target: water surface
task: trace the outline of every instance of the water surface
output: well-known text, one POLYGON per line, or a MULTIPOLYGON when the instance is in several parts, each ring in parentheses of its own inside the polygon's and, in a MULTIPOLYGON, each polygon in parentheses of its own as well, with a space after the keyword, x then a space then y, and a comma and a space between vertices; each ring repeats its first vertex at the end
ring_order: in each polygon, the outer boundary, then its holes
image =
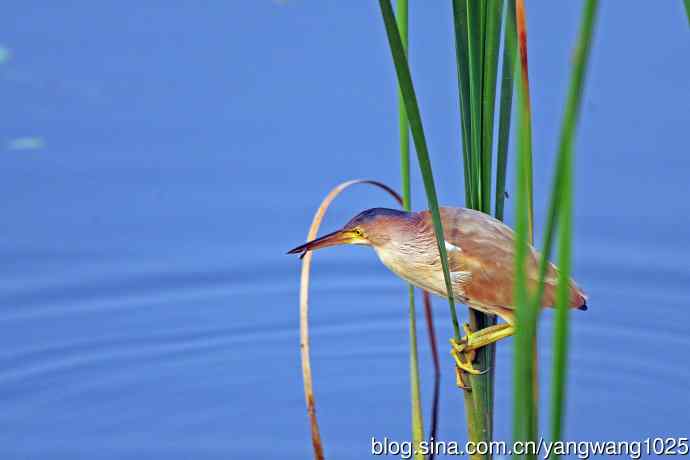
MULTIPOLYGON (((4 459, 251 458, 308 459, 311 449, 301 386, 298 340, 298 260, 283 253, 304 240, 313 211, 330 188, 345 179, 368 176, 398 186, 394 75, 376 3, 324 4, 317 2, 214 2, 203 5, 150 3, 136 8, 116 2, 80 2, 50 6, 11 1, 1 18, 0 129, 0 255, 0 457, 4 459)), ((688 27, 680 2, 662 2, 651 10, 644 1, 602 4, 577 147, 575 276, 590 295, 590 311, 573 313, 567 437, 576 440, 638 440, 650 436, 686 436, 690 425, 688 312, 690 241, 687 138, 690 100, 688 27)), ((409 439, 405 287, 365 248, 336 248, 315 256, 312 297, 313 361, 318 405, 327 452, 335 458, 367 458, 371 436, 409 439)), ((464 203, 449 4, 412 9, 411 56, 441 201, 451 206, 464 203)), ((542 222, 579 10, 578 4, 540 4, 528 10, 533 100, 537 222, 542 222)), ((440 438, 465 440, 464 413, 444 345, 440 438)), ((511 438, 512 342, 508 340, 498 348, 496 437, 511 438)), ((328 212, 323 231, 330 231, 364 208, 394 205, 383 193, 362 188, 349 192, 328 212)), ((547 311, 541 325, 542 382, 549 382, 552 314, 547 311)), ((441 345, 451 334, 446 303, 435 300, 435 317, 441 345)), ((422 339, 425 403, 431 396, 429 349, 422 339)), ((414 208, 423 208, 422 185, 414 173, 414 208)))

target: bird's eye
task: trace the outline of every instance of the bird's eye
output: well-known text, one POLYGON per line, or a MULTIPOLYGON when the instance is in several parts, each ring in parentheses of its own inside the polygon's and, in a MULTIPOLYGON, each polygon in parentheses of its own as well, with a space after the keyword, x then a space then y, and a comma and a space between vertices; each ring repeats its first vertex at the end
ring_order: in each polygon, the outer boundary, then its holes
POLYGON ((363 233, 361 229, 359 228, 354 228, 353 231, 354 234, 359 237, 363 237, 363 233))

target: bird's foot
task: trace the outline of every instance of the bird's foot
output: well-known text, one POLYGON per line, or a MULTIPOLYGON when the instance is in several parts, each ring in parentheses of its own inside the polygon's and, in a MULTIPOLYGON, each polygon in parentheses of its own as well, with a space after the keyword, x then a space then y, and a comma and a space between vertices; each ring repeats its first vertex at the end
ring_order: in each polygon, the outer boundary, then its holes
POLYGON ((469 324, 465 323, 463 327, 465 335, 461 340, 451 339, 451 344, 452 348, 451 352, 456 364, 456 381, 459 387, 467 388, 462 377, 462 371, 474 375, 480 375, 488 372, 488 369, 484 370, 479 370, 473 366, 473 362, 476 357, 476 350, 482 347, 495 342, 514 333, 514 329, 512 325, 505 323, 488 327, 476 332, 471 331, 469 324))
POLYGON ((470 383, 466 383, 467 375, 465 372, 456 366, 455 368, 456 384, 457 387, 467 391, 471 391, 472 389, 471 385, 470 383))
POLYGON ((456 364, 456 380, 458 381, 458 385, 465 387, 464 383, 462 381, 460 370, 473 375, 480 375, 487 371, 481 371, 475 368, 472 363, 476 356, 475 351, 467 348, 468 341, 464 338, 460 340, 451 339, 451 352, 456 364))

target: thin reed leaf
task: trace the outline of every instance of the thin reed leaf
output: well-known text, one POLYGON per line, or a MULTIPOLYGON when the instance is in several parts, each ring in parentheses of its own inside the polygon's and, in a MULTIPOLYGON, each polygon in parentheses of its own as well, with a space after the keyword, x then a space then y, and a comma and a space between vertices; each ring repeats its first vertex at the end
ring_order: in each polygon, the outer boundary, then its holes
POLYGON ((421 172, 423 179, 429 207, 431 213, 444 276, 445 285, 448 295, 448 300, 454 332, 456 339, 460 339, 460 331, 451 283, 443 230, 430 160, 419 109, 406 56, 394 17, 391 0, 379 0, 380 7, 397 75, 398 81, 403 97, 421 172))
MULTIPOLYGON (((559 252, 558 256, 559 268, 556 305, 556 315, 554 329, 554 347, 553 370, 551 386, 551 432, 552 440, 562 440, 565 403, 569 325, 569 305, 571 258, 572 228, 572 145, 565 150, 568 150, 565 171, 562 181, 563 190, 559 212, 559 252)), ((552 452, 550 459, 561 457, 552 452)))
POLYGON ((684 0, 685 9, 688 19, 689 25, 690 23, 690 0, 684 0))
MULTIPOLYGON (((411 210, 410 173, 409 136, 409 125, 407 115, 405 110, 403 96, 398 86, 399 135, 401 174, 401 190, 403 201, 403 209, 407 210, 411 210)), ((398 0, 396 10, 396 20, 404 50, 407 56, 408 50, 408 0, 398 0)))
POLYGON ((475 208, 481 210, 485 207, 481 192, 484 188, 482 182, 483 176, 481 172, 482 168, 481 146, 482 136, 482 130, 481 126, 482 118, 481 112, 483 57, 483 49, 482 22, 485 6, 484 2, 467 1, 467 25, 469 69, 470 112, 471 143, 469 148, 472 169, 470 173, 474 179, 473 198, 475 208))
MULTIPOLYGON (((413 286, 408 284, 409 336, 409 359, 411 406, 412 438, 415 446, 419 446, 424 439, 423 422, 420 383, 417 336, 415 299, 413 286)), ((404 104, 402 93, 398 87, 399 132, 401 173, 403 208, 409 211, 411 204, 409 160, 409 126, 404 104)), ((396 11, 396 21, 405 53, 408 53, 408 0, 398 0, 396 11)), ((424 457, 420 449, 415 449, 415 459, 422 460, 424 457)))
POLYGON ((482 119, 481 123, 482 135, 481 147, 482 171, 482 211, 490 215, 491 209, 492 157, 497 74, 499 53, 500 49, 501 17, 503 6, 503 0, 494 0, 486 3, 485 10, 486 23, 484 44, 483 73, 481 108, 482 119))
POLYGON ((469 75, 469 63, 467 33, 467 0, 453 0, 454 33, 455 39, 456 60, 461 117, 462 141, 465 187, 465 195, 467 207, 474 208, 475 191, 471 151, 472 140, 471 131, 471 121, 469 75))
MULTIPOLYGON (((514 434, 514 441, 524 441, 530 438, 530 426, 533 415, 532 401, 533 353, 534 336, 536 319, 531 311, 526 285, 527 279, 525 264, 528 253, 529 233, 528 208, 528 182, 525 177, 528 173, 527 122, 525 110, 520 110, 518 114, 518 139, 517 160, 515 228, 516 249, 515 254, 515 281, 514 290, 516 309, 516 329, 514 345, 514 434)), ((520 105, 523 105, 523 89, 518 86, 518 98, 520 105)), ((513 458, 520 458, 517 454, 513 458)))
POLYGON ((501 96, 500 100, 497 154, 496 188, 495 199, 495 217, 500 220, 504 220, 504 213, 506 186, 506 177, 508 158, 508 150, 510 133, 514 84, 515 55, 516 43, 515 0, 507 0, 505 8, 502 71, 501 96))
MULTIPOLYGON (((527 36, 524 0, 516 0, 516 25, 519 52, 518 115, 518 139, 516 221, 515 283, 514 290, 516 309, 516 325, 514 363, 514 441, 535 440, 537 435, 537 422, 536 351, 536 327, 538 312, 529 300, 525 262, 529 253, 529 244, 533 239, 532 170, 531 109, 529 87, 527 49, 527 36)), ((531 451, 524 457, 530 459, 537 458, 531 451)))
MULTIPOLYGON (((571 82, 562 125, 559 146, 559 161, 562 157, 562 184, 561 203, 559 209, 559 266, 560 270, 557 289, 557 308, 554 332, 554 357, 551 396, 551 434, 553 442, 562 440, 565 403, 565 395, 567 364, 569 320, 569 296, 571 261, 573 198, 573 155, 575 131, 581 108, 584 83, 598 7, 598 0, 587 0, 584 9, 572 72, 571 82)), ((558 458, 555 454, 552 459, 558 458)))
MULTIPOLYGON (((418 353, 415 300, 414 297, 414 287, 409 284, 408 289, 409 297, 408 301, 409 307, 409 334, 410 354, 409 363, 410 379, 412 429, 413 441, 415 446, 419 446, 424 440, 423 417, 422 413, 421 392, 418 353)), ((418 460, 423 460, 424 456, 421 449, 416 448, 414 458, 418 460)))

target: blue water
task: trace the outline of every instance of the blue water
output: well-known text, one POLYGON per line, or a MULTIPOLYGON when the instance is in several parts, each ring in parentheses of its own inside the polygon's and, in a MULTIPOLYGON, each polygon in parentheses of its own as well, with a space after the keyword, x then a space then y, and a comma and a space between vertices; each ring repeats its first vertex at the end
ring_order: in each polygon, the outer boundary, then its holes
MULTIPOLYGON (((0 459, 99 459, 310 458, 310 442, 301 384, 298 338, 298 260, 283 253, 304 240, 312 214, 330 187, 345 179, 367 176, 398 186, 396 104, 392 66, 376 2, 265 2, 147 3, 136 6, 118 2, 6 3, 0 22, 0 211, 0 453, 0 459)), ((575 275, 590 296, 590 311, 573 313, 566 436, 572 440, 639 440, 651 436, 687 436, 690 425, 689 365, 690 234, 687 129, 690 122, 690 32, 680 1, 658 2, 653 9, 641 0, 621 3, 603 1, 577 143, 575 275)), ((336 248, 315 256, 312 295, 313 361, 318 409, 327 453, 334 458, 367 458, 371 437, 410 438, 405 287, 365 248, 336 248)), ((411 57, 441 202, 450 205, 464 204, 449 3, 412 7, 411 57)), ((533 107, 537 222, 543 222, 574 37, 578 28, 579 2, 528 3, 533 107)), ((445 303, 437 298, 434 311, 443 359, 442 404, 439 439, 465 440, 464 413, 445 348, 451 325, 445 303)), ((512 340, 498 346, 496 437, 510 440, 512 405, 512 340)), ((394 205, 383 193, 362 187, 346 194, 330 210, 322 231, 330 231, 363 208, 394 205)), ((541 323, 542 395, 547 416, 552 313, 546 312, 541 323)), ((425 404, 432 397, 429 348, 420 333, 425 404)), ((424 208, 423 188, 415 169, 413 207, 424 208)))

